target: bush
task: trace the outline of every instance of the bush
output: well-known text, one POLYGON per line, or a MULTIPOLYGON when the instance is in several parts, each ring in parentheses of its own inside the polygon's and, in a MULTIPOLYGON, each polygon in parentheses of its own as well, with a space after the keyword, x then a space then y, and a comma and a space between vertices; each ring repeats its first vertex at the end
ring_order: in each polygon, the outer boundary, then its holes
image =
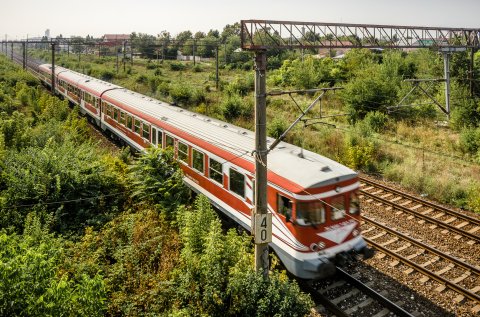
POLYGON ((283 132, 285 132, 289 125, 288 124, 284 119, 279 117, 275 117, 270 123, 267 128, 268 134, 270 136, 274 138, 279 138, 283 132))
POLYGON ((170 65, 170 69, 173 71, 181 71, 186 69, 186 65, 180 62, 171 62, 170 65))
POLYGON ((4 231, 0 232, 0 315, 6 316, 103 316, 105 309, 105 299, 106 295, 105 286, 101 276, 95 273, 91 277, 86 274, 79 275, 77 280, 71 278, 61 270, 60 265, 64 250, 64 243, 49 233, 47 229, 41 226, 39 219, 35 214, 28 214, 23 235, 8 234, 4 231))
POLYGON ((154 148, 149 148, 146 153, 139 158, 130 168, 129 177, 134 190, 132 196, 141 202, 154 204, 169 212, 173 211, 181 204, 186 202, 188 198, 188 191, 183 182, 183 173, 173 155, 173 151, 154 148))
POLYGON ((364 121, 370 129, 371 129, 375 132, 379 133, 384 131, 388 123, 388 116, 383 113, 376 111, 372 112, 369 112, 364 119, 364 121))
POLYGON ((185 105, 197 105, 205 101, 205 93, 203 90, 195 88, 186 84, 177 83, 177 84, 170 85, 169 89, 169 93, 174 102, 185 105))
POLYGON ((253 76, 249 76, 245 78, 241 78, 237 77, 232 81, 224 88, 226 92, 229 96, 238 95, 242 96, 246 96, 249 92, 254 90, 254 78, 253 76))
POLYGON ((466 128, 461 131, 460 136, 460 147, 463 152, 472 155, 478 154, 476 153, 480 151, 480 128, 466 128))
POLYGON ((221 110, 224 117, 226 119, 230 121, 237 118, 241 116, 242 110, 242 100, 238 95, 234 95, 229 97, 222 103, 221 110))
POLYGON ((313 304, 309 296, 302 293, 294 282, 290 282, 286 276, 275 271, 271 272, 268 281, 253 270, 253 256, 250 246, 250 237, 237 235, 234 229, 230 229, 225 235, 222 231, 222 227, 207 198, 200 195, 195 202, 195 211, 182 210, 177 213, 180 230, 180 236, 184 244, 181 254, 181 263, 174 275, 176 304, 175 310, 181 309, 188 315, 200 316, 204 315, 213 316, 304 316, 308 314, 313 304))
POLYGON ((100 73, 100 79, 105 80, 103 81, 108 81, 112 80, 115 76, 115 74, 110 70, 102 70, 100 73))

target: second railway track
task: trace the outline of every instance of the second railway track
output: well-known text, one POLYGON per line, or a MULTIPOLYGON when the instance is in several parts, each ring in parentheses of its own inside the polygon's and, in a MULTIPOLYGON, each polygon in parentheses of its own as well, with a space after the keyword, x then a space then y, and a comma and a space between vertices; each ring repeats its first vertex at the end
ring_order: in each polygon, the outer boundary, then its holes
POLYGON ((459 238, 463 237, 469 240, 469 244, 480 243, 480 220, 476 217, 438 205, 398 190, 362 177, 360 178, 361 184, 361 188, 360 193, 369 201, 376 201, 381 204, 388 206, 386 210, 395 210, 410 214, 415 217, 456 234, 459 238))

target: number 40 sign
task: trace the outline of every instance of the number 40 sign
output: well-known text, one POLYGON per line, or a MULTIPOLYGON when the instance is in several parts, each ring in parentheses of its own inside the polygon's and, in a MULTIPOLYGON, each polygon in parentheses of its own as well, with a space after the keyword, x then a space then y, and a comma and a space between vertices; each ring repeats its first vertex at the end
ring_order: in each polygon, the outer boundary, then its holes
POLYGON ((255 214, 254 227, 254 234, 255 242, 256 244, 269 243, 272 241, 272 216, 271 212, 266 214, 255 214))

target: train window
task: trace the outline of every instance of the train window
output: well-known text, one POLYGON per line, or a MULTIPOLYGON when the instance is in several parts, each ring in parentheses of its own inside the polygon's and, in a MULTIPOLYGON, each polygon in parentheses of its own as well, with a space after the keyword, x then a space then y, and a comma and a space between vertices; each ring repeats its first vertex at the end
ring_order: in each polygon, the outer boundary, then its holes
POLYGON ((158 139, 157 137, 158 143, 158 145, 161 149, 163 146, 163 135, 162 131, 158 131, 158 139))
POLYGON ((296 213, 296 223, 299 225, 304 226, 321 224, 325 222, 325 206, 321 201, 315 200, 308 202, 302 202, 297 204, 296 213))
POLYGON ((178 158, 179 160, 184 162, 188 164, 188 146, 185 144, 181 142, 178 142, 178 158))
POLYGON ((115 108, 113 108, 113 118, 115 121, 119 121, 119 116, 118 114, 119 110, 115 108))
POLYGON ((152 127, 152 141, 151 143, 156 146, 157 144, 157 132, 156 128, 152 127))
POLYGON ((244 198, 245 196, 245 175, 233 169, 230 169, 230 178, 229 187, 230 191, 231 191, 244 198))
POLYGON ((192 152, 192 164, 193 168, 202 173, 204 173, 204 154, 195 149, 193 149, 192 152))
POLYGON ((221 184, 223 184, 223 180, 222 163, 219 162, 211 158, 209 160, 209 177, 213 180, 221 184))
POLYGON ((341 219, 345 217, 345 197, 342 195, 333 197, 332 198, 330 203, 332 207, 331 210, 331 220, 337 220, 341 219))
POLYGON ((349 213, 352 214, 358 214, 360 209, 360 205, 359 198, 356 192, 352 192, 350 198, 349 213))
POLYGON ((143 132, 142 134, 143 138, 150 140, 150 125, 145 123, 143 123, 143 132))
POLYGON ((174 146, 174 138, 172 136, 168 135, 166 135, 165 138, 165 146, 166 148, 171 147, 173 148, 174 146))
POLYGON ((277 201, 278 206, 277 207, 277 212, 282 215, 288 218, 291 218, 292 214, 292 201, 288 198, 282 195, 278 194, 277 197, 278 200, 277 201))
POLYGON ((125 125, 126 121, 125 116, 126 116, 125 112, 120 112, 120 124, 125 125))
POLYGON ((130 130, 132 129, 132 125, 133 121, 132 116, 128 115, 127 116, 126 127, 130 129, 130 130))
POLYGON ((107 108, 107 114, 111 117, 113 117, 113 111, 115 110, 112 105, 108 105, 107 108))
POLYGON ((140 124, 141 124, 140 120, 136 119, 134 119, 134 131, 135 133, 140 134, 140 124))

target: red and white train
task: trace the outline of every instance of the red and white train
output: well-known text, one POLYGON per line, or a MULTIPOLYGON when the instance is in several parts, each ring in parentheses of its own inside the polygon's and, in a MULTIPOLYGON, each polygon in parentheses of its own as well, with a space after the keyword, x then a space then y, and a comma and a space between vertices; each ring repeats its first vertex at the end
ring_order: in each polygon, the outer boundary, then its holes
MULTIPOLYGON (((100 80, 60 67, 55 67, 55 91, 80 107, 82 112, 90 117, 104 130, 108 130, 133 148, 141 151, 150 146, 166 148, 172 146, 185 174, 185 183, 195 191, 208 197, 212 204, 246 229, 250 230, 254 196, 254 159, 250 154, 254 148, 254 133, 227 123, 185 110, 100 80)), ((268 156, 268 208, 272 215, 272 240, 270 244, 289 272, 300 278, 309 279, 321 278, 332 274, 335 270, 335 262, 352 253, 369 257, 373 254, 360 234, 359 182, 357 174, 349 168, 322 156, 282 141, 268 156)), ((51 86, 52 69, 50 64, 39 65, 40 80, 51 86)))

